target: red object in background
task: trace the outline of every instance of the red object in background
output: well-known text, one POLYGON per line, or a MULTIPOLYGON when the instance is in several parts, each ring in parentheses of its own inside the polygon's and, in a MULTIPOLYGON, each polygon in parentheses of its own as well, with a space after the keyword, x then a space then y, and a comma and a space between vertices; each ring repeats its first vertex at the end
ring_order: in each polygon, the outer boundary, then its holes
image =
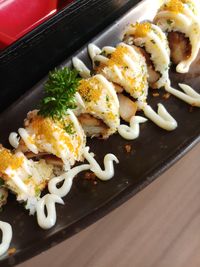
POLYGON ((73 0, 12 0, 0 0, 0 50, 4 49, 9 45, 14 42, 21 37, 46 20, 57 12, 57 10, 69 4, 73 0))

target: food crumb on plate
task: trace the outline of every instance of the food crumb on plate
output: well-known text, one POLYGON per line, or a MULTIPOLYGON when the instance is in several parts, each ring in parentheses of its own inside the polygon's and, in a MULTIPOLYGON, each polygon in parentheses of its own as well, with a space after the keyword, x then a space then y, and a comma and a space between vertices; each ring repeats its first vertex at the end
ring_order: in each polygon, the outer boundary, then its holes
POLYGON ((11 256, 16 253, 16 248, 10 248, 8 251, 8 255, 11 256))
POLYGON ((154 98, 155 97, 159 97, 159 93, 157 92, 152 94, 154 98))
POLYGON ((132 146, 130 144, 126 144, 125 147, 126 152, 129 153, 132 151, 132 146))
POLYGON ((86 172, 85 175, 85 179, 87 180, 91 180, 92 181, 96 180, 96 175, 92 172, 86 172))
POLYGON ((163 95, 163 99, 167 100, 168 99, 170 98, 171 94, 170 93, 166 93, 163 95))

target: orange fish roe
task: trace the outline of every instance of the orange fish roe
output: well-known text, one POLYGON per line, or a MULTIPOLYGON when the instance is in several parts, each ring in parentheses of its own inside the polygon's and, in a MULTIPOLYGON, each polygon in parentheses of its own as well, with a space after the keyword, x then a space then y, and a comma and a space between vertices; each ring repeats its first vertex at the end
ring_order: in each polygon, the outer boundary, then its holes
POLYGON ((169 0, 166 4, 165 3, 161 9, 161 10, 166 11, 164 10, 169 11, 176 13, 180 13, 183 12, 184 8, 183 4, 181 0, 169 0))
POLYGON ((116 119, 115 113, 114 115, 112 112, 108 112, 107 117, 108 120, 112 121, 116 119))
MULTIPOLYGON (((32 121, 31 126, 35 134, 35 142, 37 146, 40 146, 38 141, 44 140, 46 142, 50 143, 56 152, 57 156, 59 156, 59 151, 63 149, 64 149, 63 145, 58 142, 62 141, 68 148, 71 152, 74 152, 74 147, 72 143, 72 140, 64 129, 64 124, 59 121, 52 120, 51 118, 44 118, 40 116, 35 116, 33 120, 32 121), (54 137, 53 133, 57 133, 58 137, 54 137)), ((66 123, 67 126, 67 120, 65 123, 66 123)))
POLYGON ((145 37, 147 34, 151 29, 151 24, 147 22, 142 23, 138 23, 138 22, 134 25, 132 25, 134 28, 135 29, 134 36, 139 37, 145 37))
POLYGON ((82 98, 87 102, 94 101, 94 102, 99 100, 99 97, 100 99, 102 89, 103 89, 101 84, 98 80, 97 78, 93 77, 92 78, 84 80, 81 80, 80 83, 78 90, 82 98))
POLYGON ((127 65, 126 64, 124 60, 124 55, 126 54, 130 56, 130 52, 128 48, 123 46, 118 46, 114 52, 112 53, 111 57, 108 62, 107 65, 111 67, 114 65, 123 66, 127 65))
POLYGON ((23 161, 23 157, 13 155, 8 149, 2 148, 0 150, 0 171, 3 172, 9 167, 15 170, 16 169, 17 169, 22 166, 23 161))

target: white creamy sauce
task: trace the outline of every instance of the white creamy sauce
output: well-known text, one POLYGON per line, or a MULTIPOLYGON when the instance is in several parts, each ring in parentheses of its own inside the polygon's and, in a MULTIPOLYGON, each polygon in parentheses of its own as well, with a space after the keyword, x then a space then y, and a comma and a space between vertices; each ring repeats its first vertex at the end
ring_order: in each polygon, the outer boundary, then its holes
POLYGON ((103 75, 97 74, 96 77, 103 86, 111 95, 114 101, 115 105, 119 108, 119 101, 115 90, 113 84, 106 79, 103 75))
POLYGON ((75 95, 76 102, 81 108, 85 108, 85 105, 83 100, 81 96, 77 91, 75 95))
POLYGON ((36 207, 36 211, 38 224, 41 228, 45 229, 49 229, 55 225, 57 216, 56 213, 56 209, 55 205, 56 203, 60 204, 64 204, 64 202, 59 196, 52 194, 46 194, 45 196, 40 199, 37 203, 36 207), (45 212, 45 207, 46 205, 47 214, 46 216, 45 212))
POLYGON ((179 84, 180 88, 185 92, 182 92, 178 90, 173 88, 169 85, 168 84, 165 88, 166 91, 180 99, 189 104, 193 106, 200 107, 200 94, 197 93, 194 89, 189 86, 185 84, 179 84))
POLYGON ((133 116, 130 120, 130 126, 124 125, 120 125, 118 129, 118 132, 124 139, 129 140, 133 140, 139 137, 140 132, 140 128, 139 124, 142 123, 146 122, 147 120, 146 118, 139 116, 133 116))
POLYGON ((19 137, 17 133, 15 132, 11 132, 9 136, 9 141, 10 145, 16 149, 18 148, 19 144, 19 137))
POLYGON ((81 172, 86 170, 90 169, 90 165, 89 164, 85 164, 83 165, 77 166, 68 171, 61 175, 57 177, 51 179, 48 184, 48 189, 51 194, 54 194, 60 197, 65 197, 69 192, 72 186, 73 180, 76 175, 81 172), (60 183, 63 182, 62 186, 58 188, 58 184, 60 183))
POLYGON ((61 175, 50 180, 48 186, 49 191, 51 194, 46 195, 38 201, 36 206, 37 220, 40 227, 44 229, 48 229, 54 226, 56 222, 56 214, 55 203, 64 204, 63 200, 60 198, 66 196, 69 192, 72 186, 74 177, 79 173, 86 170, 90 170, 95 173, 98 178, 104 181, 111 179, 114 175, 114 169, 113 162, 119 163, 119 162, 115 155, 111 154, 107 154, 104 158, 104 164, 105 170, 102 170, 100 166, 94 158, 94 153, 89 152, 89 147, 85 147, 83 153, 85 158, 90 164, 85 164, 75 167, 61 175), (64 182, 61 187, 57 187, 60 182, 64 182), (45 205, 47 210, 47 216, 45 213, 45 205))
POLYGON ((104 47, 103 47, 102 51, 103 51, 107 54, 111 54, 117 49, 111 46, 106 46, 104 47))
POLYGON ((12 232, 12 228, 10 224, 2 221, 0 221, 0 229, 2 232, 2 240, 0 244, 0 256, 1 256, 9 249, 10 243, 11 242, 13 233, 12 232))
POLYGON ((12 179, 12 180, 15 184, 23 193, 28 194, 28 188, 25 184, 20 178, 21 177, 15 176, 10 178, 12 179))
POLYGON ((83 136, 83 130, 77 118, 73 112, 72 110, 68 109, 67 113, 69 114, 70 119, 74 126, 76 131, 78 134, 78 135, 83 136))
POLYGON ((116 65, 113 66, 113 71, 115 75, 113 75, 117 77, 119 81, 123 82, 124 79, 122 74, 118 66, 116 65))
POLYGON ((76 57, 74 57, 73 59, 72 57, 72 62, 74 67, 79 73, 81 77, 86 79, 90 77, 91 77, 91 75, 90 71, 87 67, 83 62, 83 61, 76 57))
POLYGON ((138 64, 132 60, 130 56, 126 55, 124 55, 124 61, 129 68, 136 71, 137 73, 138 69, 138 64))
POLYGON ((9 167, 5 170, 5 172, 10 178, 13 182, 20 190, 22 192, 25 194, 28 194, 28 188, 22 180, 19 175, 19 171, 23 170, 22 169, 18 170, 14 170, 9 167))
POLYGON ((103 64, 107 64, 109 60, 108 58, 102 55, 96 55, 93 59, 94 63, 97 61, 102 63, 103 64))
POLYGON ((30 136, 29 135, 26 129, 22 128, 19 128, 18 131, 20 136, 29 150, 35 154, 38 154, 38 150, 36 146, 29 141, 30 136))
POLYGON ((84 155, 85 159, 89 162, 90 166, 90 170, 95 173, 96 176, 101 180, 106 181, 111 179, 114 175, 114 166, 113 162, 119 163, 119 162, 115 155, 111 154, 107 154, 104 158, 104 166, 105 170, 102 170, 100 166, 94 158, 94 154, 89 152, 89 147, 85 147, 84 150, 84 155))
POLYGON ((155 112, 149 105, 145 105, 143 108, 144 113, 148 119, 149 118, 152 121, 158 126, 163 129, 168 130, 166 131, 171 131, 177 128, 177 123, 175 119, 171 116, 162 104, 158 104, 158 113, 155 112))
POLYGON ((88 52, 91 59, 93 61, 94 58, 102 52, 102 50, 98 47, 95 45, 91 43, 91 44, 88 45, 88 52))

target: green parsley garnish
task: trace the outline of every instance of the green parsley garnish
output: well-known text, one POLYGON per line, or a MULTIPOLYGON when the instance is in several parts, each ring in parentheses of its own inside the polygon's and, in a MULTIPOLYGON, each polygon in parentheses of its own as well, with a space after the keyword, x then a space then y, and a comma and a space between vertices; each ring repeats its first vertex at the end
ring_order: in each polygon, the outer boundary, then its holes
POLYGON ((40 196, 41 192, 40 188, 36 186, 35 189, 35 196, 38 197, 40 196))
POLYGON ((103 50, 100 54, 100 55, 104 56, 108 55, 105 53, 107 52, 103 50))
POLYGON ((167 24, 170 25, 174 22, 173 21, 169 19, 167 19, 167 24))
POLYGON ((73 135, 75 132, 74 128, 72 123, 68 124, 68 125, 64 127, 64 129, 68 134, 73 135))
POLYGON ((41 101, 39 115, 46 117, 50 117, 54 119, 61 119, 68 109, 72 109, 76 108, 75 98, 75 94, 77 90, 79 83, 80 79, 78 76, 78 72, 67 67, 58 70, 56 69, 49 73, 49 78, 44 87, 46 95, 41 101))

